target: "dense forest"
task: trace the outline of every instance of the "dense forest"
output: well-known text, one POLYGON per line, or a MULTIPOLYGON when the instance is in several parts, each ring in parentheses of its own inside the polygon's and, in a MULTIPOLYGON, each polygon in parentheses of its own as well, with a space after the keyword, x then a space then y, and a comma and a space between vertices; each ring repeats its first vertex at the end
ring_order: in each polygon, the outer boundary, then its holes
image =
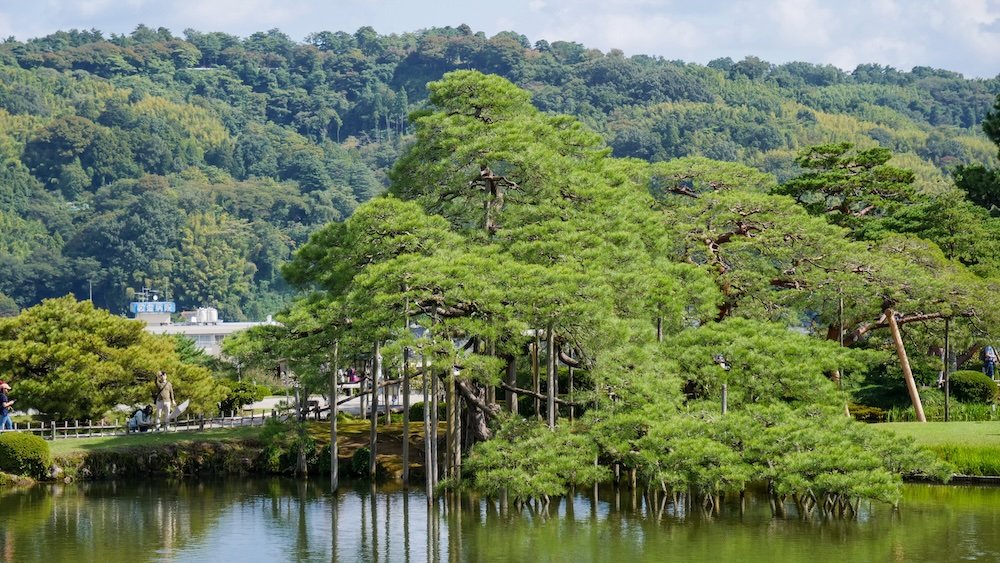
MULTIPOLYGON (((180 38, 167 30, 140 26, 128 35, 105 35, 96 30, 71 30, 21 42, 10 39, 0 45, 0 313, 10 314, 48 298, 73 293, 115 313, 124 311, 132 292, 149 285, 185 307, 216 306, 224 319, 259 319, 281 308, 293 295, 279 269, 322 225, 348 218, 358 205, 387 190, 390 167, 414 140, 410 115, 427 105, 426 84, 453 70, 471 69, 502 76, 530 94, 533 106, 547 115, 568 114, 597 133, 616 156, 664 163, 685 156, 743 163, 784 182, 804 173, 799 150, 824 143, 847 142, 861 149, 883 147, 892 151, 891 164, 913 172, 915 191, 925 194, 953 193, 953 174, 967 182, 969 197, 986 208, 993 203, 997 152, 982 126, 1000 91, 1000 79, 969 80, 954 72, 920 66, 908 72, 869 63, 848 73, 831 66, 797 62, 775 65, 751 56, 739 61, 721 59, 702 65, 614 51, 603 53, 574 42, 534 42, 512 31, 488 37, 464 25, 382 36, 368 26, 355 32, 316 32, 298 43, 276 29, 242 38, 222 33, 185 30, 180 38)), ((976 265, 966 244, 952 256, 976 265)))

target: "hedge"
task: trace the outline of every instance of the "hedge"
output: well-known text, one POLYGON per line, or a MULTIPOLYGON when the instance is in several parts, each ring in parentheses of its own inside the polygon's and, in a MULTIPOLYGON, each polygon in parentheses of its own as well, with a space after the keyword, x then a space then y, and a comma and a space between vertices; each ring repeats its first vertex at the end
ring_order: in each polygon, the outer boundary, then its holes
POLYGON ((51 462, 51 457, 48 443, 40 437, 32 434, 16 432, 2 432, 0 436, 0 471, 13 474, 41 478, 45 477, 51 462))
POLYGON ((950 391, 959 401, 977 403, 990 403, 997 397, 997 383, 981 372, 964 370, 951 373, 949 380, 950 391))

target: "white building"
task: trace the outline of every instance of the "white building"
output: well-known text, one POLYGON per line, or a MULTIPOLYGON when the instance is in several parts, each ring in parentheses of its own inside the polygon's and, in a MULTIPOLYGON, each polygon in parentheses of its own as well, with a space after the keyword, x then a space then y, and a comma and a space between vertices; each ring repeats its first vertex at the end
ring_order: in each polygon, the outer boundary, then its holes
POLYGON ((214 308, 200 308, 194 311, 185 311, 180 313, 185 320, 178 323, 171 322, 171 314, 176 310, 174 302, 164 301, 133 302, 131 309, 136 319, 146 322, 146 330, 152 334, 183 335, 193 340, 196 347, 213 356, 221 356, 221 343, 227 335, 259 325, 276 323, 269 317, 265 322, 225 322, 219 320, 218 311, 214 308))

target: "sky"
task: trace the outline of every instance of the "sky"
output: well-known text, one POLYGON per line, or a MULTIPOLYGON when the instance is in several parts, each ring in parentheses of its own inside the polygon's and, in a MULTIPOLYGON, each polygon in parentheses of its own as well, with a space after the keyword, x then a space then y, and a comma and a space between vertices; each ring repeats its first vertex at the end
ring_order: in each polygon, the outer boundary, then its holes
POLYGON ((107 35, 131 33, 140 22, 152 28, 164 27, 180 37, 186 28, 204 32, 220 31, 244 37, 256 32, 277 28, 298 42, 315 31, 353 31, 369 25, 382 35, 465 24, 490 36, 504 30, 524 34, 531 41, 572 41, 607 52, 618 48, 628 55, 644 54, 702 64, 725 56, 737 61, 751 55, 776 64, 794 61, 833 65, 848 71, 863 63, 875 63, 907 71, 918 65, 960 72, 967 78, 991 78, 1000 75, 1000 0, 462 0, 0 0, 0 39, 12 36, 22 40, 68 29, 99 29, 107 35))

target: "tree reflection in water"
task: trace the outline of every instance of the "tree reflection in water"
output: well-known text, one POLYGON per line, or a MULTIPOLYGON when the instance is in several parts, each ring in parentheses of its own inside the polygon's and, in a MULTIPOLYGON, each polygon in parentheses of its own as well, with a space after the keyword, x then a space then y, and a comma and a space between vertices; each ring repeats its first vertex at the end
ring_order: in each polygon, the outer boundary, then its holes
POLYGON ((217 561, 242 560, 355 561, 579 561, 606 560, 775 561, 913 560, 1000 559, 1000 488, 907 486, 900 510, 881 505, 864 506, 858 518, 836 519, 799 516, 793 504, 778 518, 768 497, 724 498, 719 512, 689 506, 684 496, 658 496, 609 487, 586 491, 545 504, 516 505, 465 495, 444 495, 428 506, 422 492, 346 483, 335 496, 320 482, 279 479, 232 479, 221 481, 98 483, 42 486, 0 494, 0 554, 4 561, 217 561))

